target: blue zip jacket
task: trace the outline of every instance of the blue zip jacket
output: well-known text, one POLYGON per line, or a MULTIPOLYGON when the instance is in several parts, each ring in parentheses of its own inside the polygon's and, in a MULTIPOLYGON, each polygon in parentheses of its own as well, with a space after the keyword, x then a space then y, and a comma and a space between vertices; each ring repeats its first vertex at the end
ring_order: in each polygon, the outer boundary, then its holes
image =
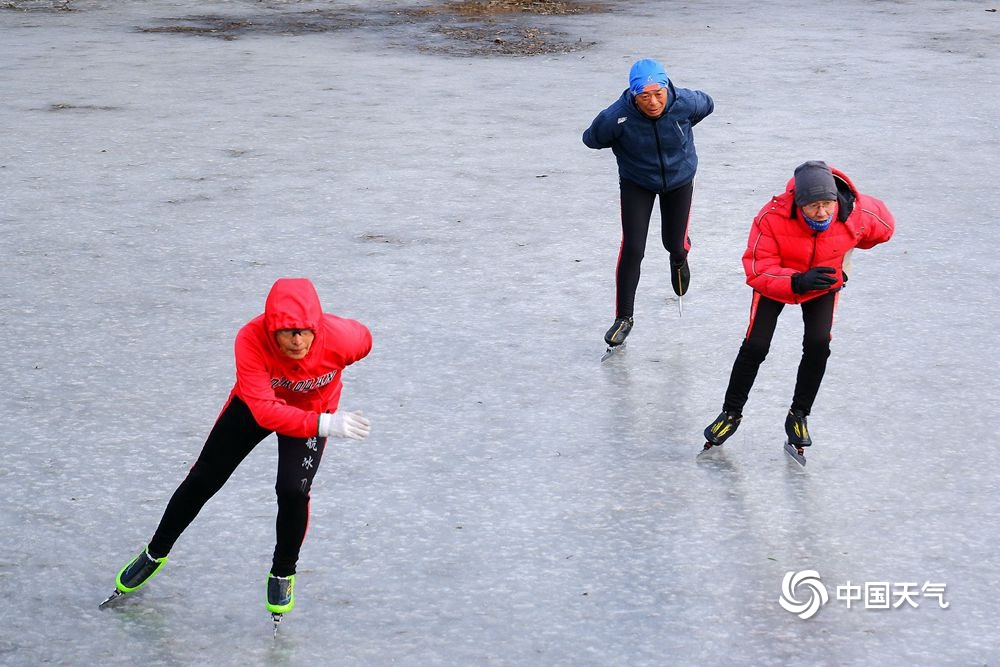
POLYGON ((618 100, 599 114, 583 134, 583 143, 593 149, 611 148, 616 157, 620 179, 654 192, 666 192, 691 182, 695 177, 698 162, 692 127, 714 111, 714 103, 711 97, 702 91, 676 88, 669 81, 667 106, 659 118, 651 119, 643 114, 636 105, 631 90, 625 90, 618 100))

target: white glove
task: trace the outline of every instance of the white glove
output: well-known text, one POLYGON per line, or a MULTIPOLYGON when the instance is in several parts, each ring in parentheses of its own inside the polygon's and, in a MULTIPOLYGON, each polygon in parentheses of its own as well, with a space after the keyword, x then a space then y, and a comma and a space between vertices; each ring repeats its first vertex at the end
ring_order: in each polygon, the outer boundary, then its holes
POLYGON ((322 413, 319 418, 318 436, 323 438, 332 436, 360 440, 366 439, 370 432, 370 420, 362 415, 361 410, 350 412, 322 413))

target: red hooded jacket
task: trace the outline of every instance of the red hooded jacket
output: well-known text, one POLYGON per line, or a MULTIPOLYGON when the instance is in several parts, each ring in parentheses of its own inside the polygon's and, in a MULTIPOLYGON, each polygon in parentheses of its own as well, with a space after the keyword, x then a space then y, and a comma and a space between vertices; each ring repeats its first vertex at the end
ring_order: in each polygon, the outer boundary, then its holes
POLYGON ((838 205, 835 218, 827 229, 818 232, 809 227, 794 203, 794 178, 789 180, 784 193, 776 196, 759 211, 752 225, 743 261, 748 285, 770 299, 789 304, 800 303, 817 297, 831 290, 838 290, 844 285, 843 264, 845 255, 854 248, 867 249, 889 240, 894 233, 895 221, 883 202, 873 197, 859 193, 846 175, 836 169, 831 169, 838 188, 838 205), (828 266, 836 269, 837 282, 826 289, 797 294, 791 289, 791 276, 817 266, 828 266))
POLYGON ((371 351, 372 339, 370 331, 359 322, 323 313, 318 295, 310 280, 303 278, 282 278, 275 282, 266 298, 265 311, 240 329, 235 339, 236 381, 229 398, 236 396, 246 403, 258 424, 266 429, 295 437, 317 436, 319 413, 336 411, 342 390, 341 371, 347 366, 365 357, 371 351), (288 357, 279 348, 274 335, 279 329, 311 329, 316 335, 307 355, 299 361, 288 357))

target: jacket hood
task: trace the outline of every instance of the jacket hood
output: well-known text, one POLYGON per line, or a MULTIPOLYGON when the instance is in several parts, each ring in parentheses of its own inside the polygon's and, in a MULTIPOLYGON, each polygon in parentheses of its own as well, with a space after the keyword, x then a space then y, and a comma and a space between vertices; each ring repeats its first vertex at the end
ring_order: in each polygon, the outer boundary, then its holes
POLYGON ((283 329, 310 329, 318 334, 323 315, 319 298, 313 283, 308 278, 281 278, 274 283, 266 299, 264 315, 265 329, 272 335, 277 331, 283 329))

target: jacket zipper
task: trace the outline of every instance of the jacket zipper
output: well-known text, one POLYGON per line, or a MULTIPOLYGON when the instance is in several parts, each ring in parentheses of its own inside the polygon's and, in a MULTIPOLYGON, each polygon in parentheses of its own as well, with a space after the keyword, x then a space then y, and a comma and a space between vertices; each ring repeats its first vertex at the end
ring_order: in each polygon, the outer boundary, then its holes
POLYGON ((667 180, 666 177, 666 166, 664 162, 661 143, 657 128, 657 124, 660 118, 652 119, 652 127, 657 148, 657 154, 661 177, 662 191, 666 191, 667 180))

